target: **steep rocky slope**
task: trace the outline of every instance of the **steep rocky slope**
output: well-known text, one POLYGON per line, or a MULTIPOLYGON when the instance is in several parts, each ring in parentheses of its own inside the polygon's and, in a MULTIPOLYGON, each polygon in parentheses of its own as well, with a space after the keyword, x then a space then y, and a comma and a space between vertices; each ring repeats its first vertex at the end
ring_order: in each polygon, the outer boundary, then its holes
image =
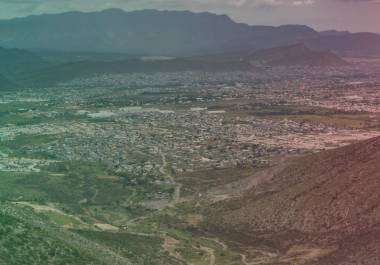
MULTIPOLYGON (((325 251, 323 255, 318 255, 318 259, 311 259, 304 263, 327 264, 357 264, 362 261, 366 264, 374 264, 380 250, 380 185, 380 138, 375 138, 346 147, 288 161, 286 166, 273 174, 267 174, 268 178, 263 181, 257 181, 246 194, 239 198, 214 204, 209 213, 211 223, 226 234, 233 235, 239 235, 252 244, 264 244, 279 251, 285 255, 296 246, 305 245, 317 247, 325 251)), ((260 176, 265 176, 265 172, 261 172, 260 176)), ((286 264, 286 259, 281 260, 286 264)))

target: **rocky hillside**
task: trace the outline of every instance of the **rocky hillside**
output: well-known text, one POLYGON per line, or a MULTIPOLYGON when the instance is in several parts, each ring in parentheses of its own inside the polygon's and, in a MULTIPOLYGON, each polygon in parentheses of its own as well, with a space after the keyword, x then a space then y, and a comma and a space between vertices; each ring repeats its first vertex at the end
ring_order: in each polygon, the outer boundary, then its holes
POLYGON ((311 259, 305 263, 326 264, 358 264, 358 262, 368 262, 362 264, 374 264, 376 254, 380 247, 379 237, 380 233, 380 195, 378 191, 380 187, 380 137, 342 148, 288 161, 285 166, 280 164, 276 170, 265 171, 250 179, 251 187, 243 197, 213 204, 213 209, 209 213, 211 223, 225 233, 239 235, 249 235, 244 238, 254 244, 263 244, 284 253, 288 253, 294 246, 305 245, 317 247, 321 252, 317 259, 311 259))

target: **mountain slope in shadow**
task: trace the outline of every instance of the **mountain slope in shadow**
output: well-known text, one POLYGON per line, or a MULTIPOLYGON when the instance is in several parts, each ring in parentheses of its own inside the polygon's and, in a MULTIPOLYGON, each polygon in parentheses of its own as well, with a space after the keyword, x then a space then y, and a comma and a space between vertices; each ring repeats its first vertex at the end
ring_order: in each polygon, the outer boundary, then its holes
POLYGON ((349 64, 333 53, 328 51, 315 51, 308 48, 303 44, 294 44, 296 45, 283 46, 267 49, 261 50, 256 52, 249 56, 249 60, 257 64, 261 64, 273 66, 341 66, 349 64))

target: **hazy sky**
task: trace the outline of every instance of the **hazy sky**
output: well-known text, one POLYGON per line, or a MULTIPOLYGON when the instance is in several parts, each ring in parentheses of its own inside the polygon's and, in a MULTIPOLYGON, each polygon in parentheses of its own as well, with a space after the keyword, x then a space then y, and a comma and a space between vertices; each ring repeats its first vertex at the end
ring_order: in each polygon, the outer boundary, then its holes
POLYGON ((309 25, 317 29, 322 30, 335 28, 341 30, 346 29, 352 31, 369 31, 380 32, 380 0, 0 0, 0 18, 8 18, 33 14, 48 13, 55 13, 74 10, 89 11, 100 10, 113 7, 121 8, 126 10, 147 9, 157 9, 207 11, 227 14, 237 21, 252 24, 279 25, 282 24, 304 24, 309 25))

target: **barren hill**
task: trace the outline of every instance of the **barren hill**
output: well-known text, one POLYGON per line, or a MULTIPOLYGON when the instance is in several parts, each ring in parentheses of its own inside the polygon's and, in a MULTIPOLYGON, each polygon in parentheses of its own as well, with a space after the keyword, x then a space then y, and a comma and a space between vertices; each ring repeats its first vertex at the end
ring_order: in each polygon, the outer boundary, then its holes
MULTIPOLYGON (((241 198, 216 204, 211 212, 210 222, 219 227, 219 231, 230 231, 225 233, 240 235, 247 235, 252 244, 259 244, 263 243, 285 254, 291 249, 300 245, 311 245, 325 251, 323 255, 319 255, 319 260, 311 259, 303 263, 324 264, 359 264, 356 262, 365 262, 362 264, 374 264, 376 256, 380 248, 380 179, 380 138, 376 138, 342 148, 292 160, 284 167, 272 174, 268 172, 266 181, 259 181, 241 198)), ((265 172, 261 172, 260 176, 265 176, 265 172)))

